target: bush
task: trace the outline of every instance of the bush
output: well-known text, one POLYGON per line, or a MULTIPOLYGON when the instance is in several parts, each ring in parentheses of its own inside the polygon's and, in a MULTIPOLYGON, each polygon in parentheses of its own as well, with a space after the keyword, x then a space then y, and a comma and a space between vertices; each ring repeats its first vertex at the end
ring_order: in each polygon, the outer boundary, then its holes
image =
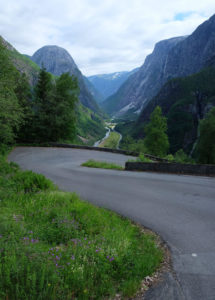
POLYGON ((140 155, 138 159, 138 161, 143 162, 152 162, 152 160, 146 157, 145 156, 143 153, 141 154, 140 155))
POLYGON ((199 139, 197 145, 197 152, 198 160, 200 163, 209 164, 215 164, 215 113, 215 107, 210 110, 210 111, 203 120, 200 121, 200 134, 199 139))
POLYGON ((13 177, 12 179, 16 186, 17 191, 24 191, 24 193, 29 193, 36 192, 44 190, 50 190, 54 189, 54 186, 52 182, 44 176, 40 174, 33 173, 32 171, 18 171, 13 177))
POLYGON ((173 162, 175 159, 173 155, 172 154, 168 154, 165 158, 166 159, 170 162, 173 162))
POLYGON ((175 162, 180 163, 195 163, 195 161, 186 154, 183 150, 184 149, 181 149, 179 150, 175 153, 174 158, 175 162))

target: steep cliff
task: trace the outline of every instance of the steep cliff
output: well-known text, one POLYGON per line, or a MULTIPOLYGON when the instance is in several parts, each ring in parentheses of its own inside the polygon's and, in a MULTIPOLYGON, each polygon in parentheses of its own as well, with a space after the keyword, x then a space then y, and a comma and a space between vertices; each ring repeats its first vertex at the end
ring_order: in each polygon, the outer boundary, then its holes
POLYGON ((139 113, 146 102, 153 97, 162 85, 163 81, 163 72, 170 49, 183 40, 186 37, 178 37, 162 41, 156 44, 153 53, 147 56, 145 61, 139 70, 128 78, 121 87, 118 92, 107 99, 102 105, 102 106, 106 112, 119 117, 129 113, 139 113))
POLYGON ((169 79, 173 78, 182 77, 193 74, 200 71, 204 67, 208 65, 211 60, 215 55, 215 14, 210 19, 199 26, 190 36, 175 38, 159 42, 156 46, 152 54, 148 56, 139 71, 128 79, 119 90, 118 92, 104 102, 103 108, 109 113, 116 116, 121 116, 129 113, 139 113, 144 106, 158 93, 161 88, 169 79))
POLYGON ((190 153, 198 136, 198 129, 199 121, 204 118, 206 114, 215 104, 215 67, 209 67, 196 74, 183 78, 173 79, 166 83, 155 98, 147 104, 149 105, 144 108, 137 121, 132 127, 131 132, 137 138, 144 136, 144 126, 149 120, 150 115, 156 106, 159 105, 162 109, 163 114, 167 117, 168 125, 168 134, 170 142, 170 149, 173 154, 182 147, 186 152, 190 153))

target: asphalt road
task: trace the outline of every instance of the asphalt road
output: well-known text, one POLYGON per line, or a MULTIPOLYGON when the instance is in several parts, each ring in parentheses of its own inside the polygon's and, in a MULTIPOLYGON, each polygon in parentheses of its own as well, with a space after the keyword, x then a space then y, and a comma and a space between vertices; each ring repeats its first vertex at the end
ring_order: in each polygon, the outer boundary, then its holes
POLYGON ((16 149, 10 154, 9 159, 17 163, 24 169, 30 169, 43 174, 54 181, 62 190, 75 191, 83 198, 97 205, 111 209, 138 222, 160 234, 170 247, 172 253, 173 267, 176 276, 168 275, 165 282, 154 291, 150 291, 147 299, 178 300, 184 299, 203 300, 215 300, 215 178, 135 172, 95 169, 80 167, 81 163, 86 161, 90 158, 123 164, 129 157, 117 154, 86 150, 53 148, 37 148, 21 147, 16 149))

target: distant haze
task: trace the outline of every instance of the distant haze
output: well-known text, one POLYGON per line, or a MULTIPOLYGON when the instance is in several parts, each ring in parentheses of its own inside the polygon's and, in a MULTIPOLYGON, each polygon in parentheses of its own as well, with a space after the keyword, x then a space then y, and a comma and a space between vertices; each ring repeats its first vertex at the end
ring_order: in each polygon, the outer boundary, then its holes
POLYGON ((106 0, 102 1, 98 0, 49 0, 43 1, 37 0, 8 0, 6 1, 0 0, 1 9, 0 12, 0 34, 14 46, 19 52, 31 55, 38 49, 45 45, 58 45, 68 50, 82 72, 88 76, 96 74, 104 74, 122 71, 129 71, 140 66, 144 62, 146 55, 152 52, 155 43, 160 40, 176 36, 189 35, 201 23, 215 13, 215 0, 196 1, 192 0, 179 0, 175 1, 169 0, 152 0, 148 1, 138 0, 106 0))

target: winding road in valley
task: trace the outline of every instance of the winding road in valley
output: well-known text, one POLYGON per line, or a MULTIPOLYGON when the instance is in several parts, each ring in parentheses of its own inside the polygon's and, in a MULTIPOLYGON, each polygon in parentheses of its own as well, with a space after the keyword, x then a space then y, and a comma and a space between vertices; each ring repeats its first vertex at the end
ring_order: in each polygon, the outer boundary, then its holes
POLYGON ((154 230, 167 242, 171 250, 172 256, 173 272, 164 274, 165 280, 147 292, 145 299, 180 300, 186 299, 199 300, 215 300, 215 178, 135 172, 95 169, 88 168, 79 166, 89 159, 101 160, 123 164, 130 158, 119 154, 77 149, 19 147, 14 149, 10 155, 9 160, 16 162, 24 169, 29 169, 43 174, 54 181, 62 189, 68 191, 75 191, 83 198, 95 204, 115 211, 154 230))

